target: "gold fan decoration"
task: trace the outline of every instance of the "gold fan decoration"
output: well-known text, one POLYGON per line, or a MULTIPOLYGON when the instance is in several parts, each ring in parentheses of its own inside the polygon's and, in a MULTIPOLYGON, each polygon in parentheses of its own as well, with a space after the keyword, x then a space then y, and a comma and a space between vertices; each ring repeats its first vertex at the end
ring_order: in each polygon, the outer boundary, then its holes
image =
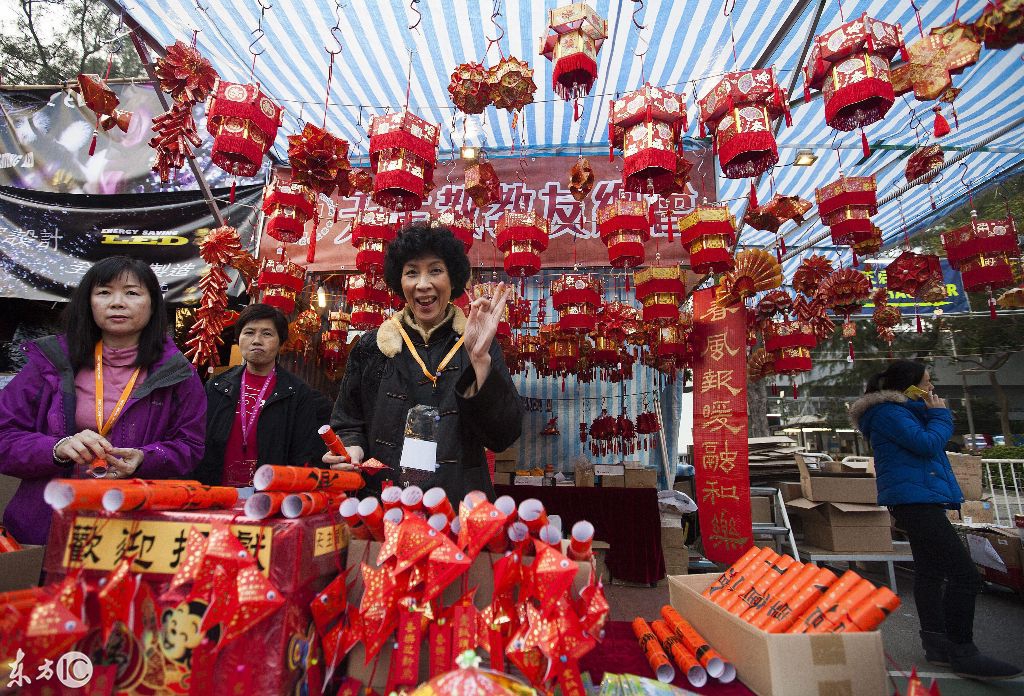
POLYGON ((722 306, 728 306, 739 303, 759 292, 779 288, 782 283, 782 268, 774 256, 768 252, 760 249, 752 249, 736 253, 734 269, 722 276, 722 292, 717 302, 722 306))

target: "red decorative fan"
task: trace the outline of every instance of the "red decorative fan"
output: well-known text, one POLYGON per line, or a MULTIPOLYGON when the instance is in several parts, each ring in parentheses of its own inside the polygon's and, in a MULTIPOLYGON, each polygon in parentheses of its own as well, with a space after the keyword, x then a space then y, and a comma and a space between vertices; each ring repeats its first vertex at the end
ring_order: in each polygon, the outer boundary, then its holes
POLYGON ((804 258, 794 273, 792 285, 795 290, 808 296, 813 296, 821 282, 833 272, 833 265, 828 259, 819 255, 812 255, 804 258))

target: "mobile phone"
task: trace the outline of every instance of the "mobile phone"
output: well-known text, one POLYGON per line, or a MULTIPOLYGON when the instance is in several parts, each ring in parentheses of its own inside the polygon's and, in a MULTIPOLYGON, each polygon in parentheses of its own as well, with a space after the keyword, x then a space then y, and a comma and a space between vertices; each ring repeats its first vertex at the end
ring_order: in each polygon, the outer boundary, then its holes
POLYGON ((922 400, 930 393, 915 385, 912 385, 903 391, 904 395, 913 400, 922 400))

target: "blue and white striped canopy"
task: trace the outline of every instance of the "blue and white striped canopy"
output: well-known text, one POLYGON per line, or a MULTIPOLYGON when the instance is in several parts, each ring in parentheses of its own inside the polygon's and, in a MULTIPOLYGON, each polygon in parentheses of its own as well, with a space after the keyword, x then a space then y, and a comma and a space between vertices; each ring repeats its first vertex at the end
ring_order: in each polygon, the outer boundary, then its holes
MULTIPOLYGON (((443 126, 442 152, 467 142, 486 146, 491 157, 524 150, 532 155, 607 151, 608 101, 647 82, 687 94, 691 138, 696 138, 695 98, 705 95, 725 71, 774 66, 781 84, 792 89, 794 124, 779 131, 780 161, 773 173, 758 180, 758 197, 766 202, 773 192, 814 200, 814 189, 837 178, 840 168, 852 175, 877 174, 880 197, 905 184, 904 162, 915 147, 931 142, 932 103, 917 102, 911 95, 899 98, 884 120, 866 128, 874 153, 862 158, 859 132, 838 133, 825 124, 821 99, 802 102, 801 56, 809 39, 861 14, 902 25, 908 44, 920 37, 911 0, 805 0, 786 2, 775 0, 595 0, 590 4, 609 21, 609 37, 599 55, 599 76, 590 95, 581 100, 582 118, 573 120, 573 105, 559 99, 551 90, 552 64, 538 54, 539 39, 546 31, 546 11, 564 3, 553 0, 499 0, 500 15, 492 20, 492 3, 469 0, 219 0, 120 0, 126 12, 161 45, 190 40, 198 29, 198 47, 227 81, 259 81, 287 112, 273 153, 285 162, 288 135, 299 131, 305 119, 320 125, 328 97, 327 128, 352 142, 354 156, 365 154, 369 117, 408 105, 413 112, 443 126), (539 87, 535 103, 526 107, 514 132, 510 113, 489 108, 483 116, 466 119, 455 111, 446 90, 454 67, 464 62, 495 63, 502 55, 514 55, 531 63, 539 87), (812 149, 820 159, 810 167, 790 166, 798 149, 812 149), (339 44, 329 98, 326 91, 330 55, 339 44)), ((983 49, 979 62, 954 78, 959 128, 940 140, 947 159, 1002 130, 1008 131, 963 160, 967 167, 949 167, 932 187, 918 186, 898 199, 883 205, 875 219, 889 244, 902 238, 905 224, 913 233, 966 195, 965 183, 975 189, 1018 170, 1024 153, 1024 65, 1021 45, 1007 51, 983 49)), ((814 240, 816 252, 836 258, 848 250, 829 246, 826 229, 813 217, 798 229, 787 222, 789 247, 814 240)), ((956 3, 946 0, 918 0, 924 30, 951 22, 956 3)), ((719 175, 719 199, 728 201, 738 217, 745 211, 749 180, 729 180, 719 175)), ((957 10, 959 19, 973 22, 985 6, 985 0, 962 0, 957 10)), ((741 246, 773 243, 775 236, 747 228, 741 233, 741 246)), ((798 259, 788 262, 787 276, 798 259)))

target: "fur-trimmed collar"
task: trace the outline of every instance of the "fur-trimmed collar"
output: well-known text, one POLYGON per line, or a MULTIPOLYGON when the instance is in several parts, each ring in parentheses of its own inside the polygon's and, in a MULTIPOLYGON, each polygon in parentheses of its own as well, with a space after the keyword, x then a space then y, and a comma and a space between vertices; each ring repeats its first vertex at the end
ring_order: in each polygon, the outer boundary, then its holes
POLYGON ((869 408, 887 402, 902 404, 907 402, 908 398, 901 392, 893 390, 881 390, 866 394, 861 397, 850 406, 849 411, 850 420, 854 428, 860 429, 860 419, 869 408))
MULTIPOLYGON (((451 320, 452 330, 460 337, 464 332, 466 324, 466 317, 460 308, 450 304, 445 318, 437 325, 428 331, 425 331, 414 322, 408 313, 408 308, 403 309, 399 314, 395 315, 401 321, 418 332, 425 342, 428 342, 433 332, 451 320)), ((404 343, 398 328, 392 319, 388 319, 378 328, 376 340, 378 347, 386 357, 392 358, 401 351, 404 343)))

